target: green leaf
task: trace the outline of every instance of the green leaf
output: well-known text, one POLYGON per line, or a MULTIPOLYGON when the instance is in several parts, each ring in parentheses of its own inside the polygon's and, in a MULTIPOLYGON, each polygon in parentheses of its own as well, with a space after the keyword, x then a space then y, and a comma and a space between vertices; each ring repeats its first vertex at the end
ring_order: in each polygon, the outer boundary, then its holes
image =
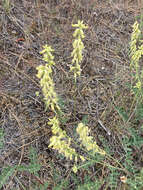
POLYGON ((85 125, 89 124, 88 123, 88 115, 84 115, 82 118, 82 123, 85 125))
POLYGON ((39 170, 40 170, 41 166, 38 162, 38 159, 37 154, 34 148, 32 146, 30 149, 30 163, 28 167, 28 169, 30 173, 34 173, 36 175, 39 170))
POLYGON ((120 107, 116 107, 115 105, 116 112, 117 111, 125 123, 127 121, 129 117, 128 116, 128 115, 124 109, 125 108, 120 107))
POLYGON ((12 176, 12 175, 14 172, 17 166, 12 167, 8 166, 10 167, 3 168, 2 173, 0 176, 0 190, 2 187, 7 181, 10 176, 12 176))
POLYGON ((3 147, 4 136, 4 132, 3 129, 0 129, 0 149, 4 148, 3 147))
POLYGON ((37 172, 40 170, 41 166, 38 162, 37 154, 34 148, 32 146, 30 149, 30 164, 26 166, 25 165, 21 165, 17 167, 18 171, 28 171, 33 174, 37 175, 37 172))

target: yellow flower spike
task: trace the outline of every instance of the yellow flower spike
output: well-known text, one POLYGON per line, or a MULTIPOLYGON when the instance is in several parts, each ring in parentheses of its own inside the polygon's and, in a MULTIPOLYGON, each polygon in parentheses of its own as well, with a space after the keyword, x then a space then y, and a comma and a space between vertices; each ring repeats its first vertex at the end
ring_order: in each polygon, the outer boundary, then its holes
POLYGON ((105 155, 106 153, 104 150, 100 149, 98 145, 93 140, 92 141, 93 137, 89 136, 89 133, 90 131, 87 126, 86 127, 83 123, 79 123, 77 128, 76 130, 79 136, 79 138, 81 142, 81 143, 88 151, 92 150, 93 152, 98 153, 105 155))
POLYGON ((43 60, 47 62, 47 64, 45 65, 41 65, 36 68, 38 71, 37 76, 40 80, 40 85, 42 88, 42 92, 43 94, 46 107, 46 111, 49 108, 56 113, 57 110, 60 110, 60 107, 58 105, 58 100, 57 95, 54 88, 54 84, 51 74, 52 76, 52 66, 55 65, 54 60, 53 61, 54 57, 52 54, 52 53, 54 50, 49 46, 46 45, 42 47, 45 48, 39 53, 43 54, 43 60))
POLYGON ((82 56, 83 51, 84 47, 84 45, 81 39, 84 38, 84 34, 83 29, 87 29, 88 27, 83 24, 83 21, 78 20, 78 23, 76 24, 72 24, 73 27, 76 27, 76 29, 73 35, 75 38, 75 39, 72 45, 73 45, 73 50, 71 54, 71 57, 73 57, 72 60, 72 66, 70 68, 70 72, 71 70, 74 74, 75 82, 78 75, 79 77, 81 73, 81 71, 80 64, 82 60, 83 57, 82 56))
POLYGON ((51 147, 59 152, 59 153, 64 154, 64 155, 67 159, 72 160, 74 159, 77 164, 78 157, 79 158, 83 161, 85 160, 83 156, 78 155, 75 150, 75 149, 70 147, 71 143, 71 138, 67 136, 66 132, 61 129, 59 125, 59 121, 57 117, 55 116, 54 118, 50 119, 49 120, 48 124, 51 125, 52 125, 52 131, 54 135, 50 139, 50 143, 49 147, 51 147))
POLYGON ((142 41, 141 42, 140 37, 141 31, 140 31, 138 22, 137 21, 133 24, 132 28, 133 26, 133 31, 131 35, 130 50, 130 55, 131 61, 130 65, 132 70, 133 70, 134 73, 135 71, 134 81, 135 83, 134 88, 138 89, 136 93, 141 94, 142 98, 143 97, 142 88, 142 82, 143 78, 141 73, 142 71, 140 73, 140 68, 139 61, 140 59, 143 55, 143 44, 141 45, 140 45, 142 41))

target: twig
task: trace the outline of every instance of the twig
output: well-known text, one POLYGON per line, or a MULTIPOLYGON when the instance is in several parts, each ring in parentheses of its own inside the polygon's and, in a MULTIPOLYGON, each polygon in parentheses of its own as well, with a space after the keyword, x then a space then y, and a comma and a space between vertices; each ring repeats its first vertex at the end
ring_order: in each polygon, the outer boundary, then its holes
POLYGON ((98 121, 98 122, 102 128, 106 131, 109 136, 111 135, 111 134, 110 130, 106 128, 103 124, 99 118, 98 121))

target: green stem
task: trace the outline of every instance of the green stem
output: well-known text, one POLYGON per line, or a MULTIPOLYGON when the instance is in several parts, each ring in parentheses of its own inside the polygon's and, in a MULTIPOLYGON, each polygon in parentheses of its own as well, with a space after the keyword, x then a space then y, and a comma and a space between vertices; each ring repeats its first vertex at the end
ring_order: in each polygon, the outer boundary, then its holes
POLYGON ((74 80, 74 121, 76 121, 76 99, 77 101, 76 96, 76 90, 77 86, 76 77, 74 80))

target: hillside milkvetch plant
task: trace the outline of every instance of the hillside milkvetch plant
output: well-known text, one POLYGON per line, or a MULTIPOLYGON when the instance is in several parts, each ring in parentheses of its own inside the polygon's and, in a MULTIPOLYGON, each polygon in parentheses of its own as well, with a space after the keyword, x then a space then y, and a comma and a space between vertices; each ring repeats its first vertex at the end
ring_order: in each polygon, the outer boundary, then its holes
POLYGON ((72 45, 73 45, 73 50, 71 54, 72 58, 72 66, 70 68, 70 72, 71 70, 74 74, 74 78, 76 83, 77 76, 80 76, 81 72, 81 69, 80 64, 82 60, 83 57, 82 52, 83 54, 84 45, 82 41, 82 40, 85 36, 84 35, 83 29, 87 29, 88 27, 82 23, 84 22, 79 20, 78 19, 78 23, 76 24, 72 24, 72 27, 75 27, 76 29, 74 33, 73 32, 73 36, 75 39, 72 45))
POLYGON ((60 110, 60 107, 58 105, 58 100, 57 95, 54 89, 54 83, 52 77, 52 66, 56 65, 55 64, 54 59, 54 55, 53 57, 52 53, 54 50, 49 46, 46 45, 42 47, 45 49, 39 53, 43 54, 43 60, 47 62, 47 64, 45 65, 41 65, 36 68, 38 71, 37 76, 40 80, 40 85, 42 88, 42 92, 44 97, 44 101, 46 106, 46 110, 50 107, 52 111, 57 112, 57 110, 60 110))
POLYGON ((133 26, 133 31, 131 35, 130 50, 131 63, 130 65, 132 69, 135 69, 135 80, 136 84, 135 84, 134 88, 137 89, 137 92, 141 92, 141 95, 143 95, 142 90, 142 84, 143 74, 143 70, 140 69, 139 61, 141 57, 143 54, 143 44, 141 44, 142 40, 140 40, 141 31, 140 31, 138 22, 136 21, 133 26))
MULTIPOLYGON (((49 147, 50 147, 62 154, 68 159, 74 161, 73 171, 76 173, 77 171, 77 161, 81 160, 82 161, 88 160, 89 158, 83 156, 76 152, 76 149, 72 148, 73 143, 77 144, 78 143, 72 141, 72 140, 60 126, 59 113, 58 115, 59 110, 61 112, 60 108, 58 105, 58 100, 57 95, 54 88, 54 83, 52 77, 52 68, 55 64, 54 60, 54 56, 52 55, 53 49, 49 46, 45 45, 40 53, 43 54, 43 60, 48 63, 45 65, 41 65, 36 68, 38 71, 37 76, 40 80, 40 86, 42 87, 42 91, 44 98, 46 109, 51 109, 55 114, 55 116, 49 120, 48 124, 52 126, 51 127, 53 135, 50 139, 50 142, 49 147)), ((82 40, 84 37, 83 29, 85 29, 88 27, 83 24, 83 21, 78 21, 78 24, 73 24, 72 26, 77 28, 74 33, 73 35, 75 39, 73 43, 72 61, 71 71, 75 72, 74 73, 75 85, 77 76, 80 76, 81 72, 80 64, 82 60, 82 54, 84 47, 82 40)), ((103 155, 107 154, 101 149, 100 149, 98 145, 93 141, 91 136, 89 136, 89 131, 88 127, 81 123, 80 123, 77 128, 77 132, 79 136, 79 140, 81 141, 81 145, 84 146, 84 147, 86 151, 93 151, 94 153, 98 153, 103 155)))

